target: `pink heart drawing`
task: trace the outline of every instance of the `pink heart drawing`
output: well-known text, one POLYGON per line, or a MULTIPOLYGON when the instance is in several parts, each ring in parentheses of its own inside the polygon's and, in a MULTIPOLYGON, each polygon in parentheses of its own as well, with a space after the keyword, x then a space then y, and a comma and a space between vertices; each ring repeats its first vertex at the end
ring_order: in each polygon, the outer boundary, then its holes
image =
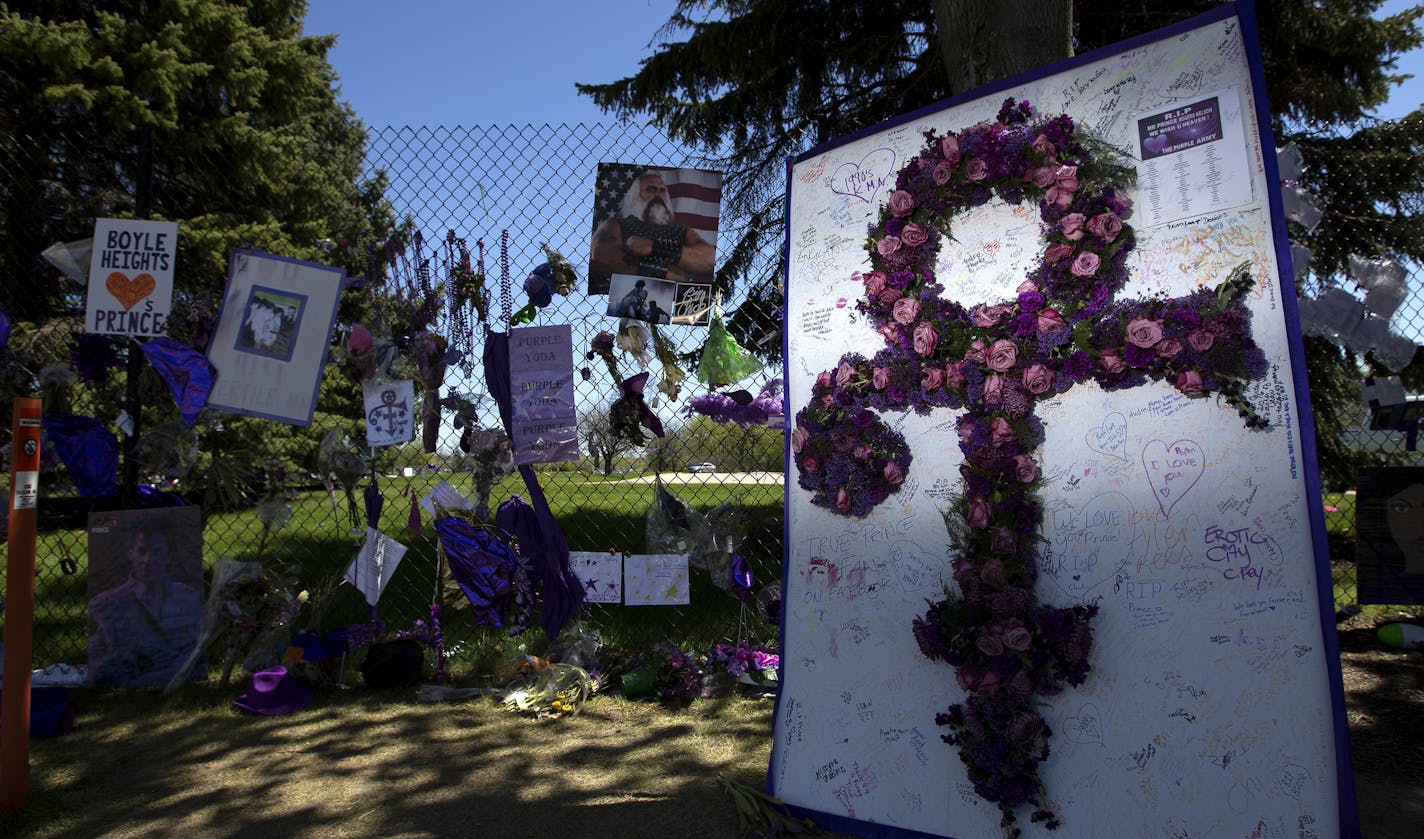
POLYGON ((1205 457, 1201 448, 1195 441, 1181 439, 1169 444, 1157 439, 1144 444, 1142 459, 1149 484, 1164 516, 1169 517, 1173 508, 1195 485, 1204 473, 1205 457))
POLYGON ((833 193, 854 197, 869 203, 878 193, 895 169, 896 156, 894 150, 887 148, 878 148, 866 154, 859 163, 844 163, 837 168, 831 177, 830 186, 833 193))

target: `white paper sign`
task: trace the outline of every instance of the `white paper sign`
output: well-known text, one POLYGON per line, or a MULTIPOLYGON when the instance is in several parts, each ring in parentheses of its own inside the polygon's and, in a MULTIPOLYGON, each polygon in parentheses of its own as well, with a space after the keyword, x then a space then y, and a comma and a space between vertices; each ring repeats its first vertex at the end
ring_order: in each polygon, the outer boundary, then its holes
POLYGON ((344 572, 343 577, 361 592, 370 606, 376 605, 384 589, 391 579, 407 550, 406 546, 368 526, 366 540, 344 572))
POLYGON ((570 568, 584 588, 584 602, 617 604, 622 602, 622 556, 615 552, 589 552, 575 551, 570 553, 570 568))
POLYGON ((112 335, 158 336, 166 334, 166 321, 170 313, 179 224, 173 222, 127 219, 100 218, 96 220, 90 261, 85 326, 85 332, 112 335))
POLYGON ((688 557, 684 555, 631 555, 624 562, 624 577, 625 581, 624 604, 630 606, 685 605, 689 603, 689 584, 688 557))
POLYGON ((1240 90, 1233 87, 1136 115, 1133 121, 1139 172, 1137 209, 1143 217, 1139 223, 1146 228, 1248 204, 1252 199, 1252 178, 1243 131, 1240 90))
POLYGON ((404 443, 413 439, 415 432, 413 382, 408 380, 365 384, 363 390, 368 445, 374 447, 404 443))
POLYGON ((516 466, 539 462, 573 461, 579 458, 571 329, 568 324, 511 329, 510 339, 511 393, 513 403, 511 439, 516 466))

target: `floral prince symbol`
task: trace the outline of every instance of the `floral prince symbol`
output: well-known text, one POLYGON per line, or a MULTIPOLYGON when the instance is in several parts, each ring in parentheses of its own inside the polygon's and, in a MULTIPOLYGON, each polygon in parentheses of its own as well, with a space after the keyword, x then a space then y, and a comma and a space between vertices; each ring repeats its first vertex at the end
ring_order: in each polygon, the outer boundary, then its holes
POLYGON ((1036 400, 1052 398, 1091 378, 1108 392, 1163 379, 1188 396, 1219 395, 1253 429, 1267 426, 1243 396, 1243 385, 1267 371, 1264 354, 1250 336, 1250 313, 1242 301, 1252 282, 1244 264, 1219 285, 1176 298, 1114 299, 1128 279, 1126 262, 1136 243, 1125 188, 1134 174, 1114 148, 1078 129, 1067 115, 1036 119, 1029 104, 1008 99, 993 122, 974 125, 957 134, 926 132, 926 146, 897 173, 893 190, 868 233, 872 271, 856 275, 866 289, 858 307, 888 344, 871 358, 851 353, 816 378, 809 403, 798 413, 791 443, 802 487, 814 503, 838 514, 860 518, 901 488, 912 460, 909 444, 874 412, 963 409, 956 425, 963 460, 961 493, 945 517, 954 543, 953 576, 961 595, 940 600, 913 621, 914 636, 926 657, 952 664, 967 699, 935 717, 959 752, 978 795, 998 805, 1006 831, 1016 836, 1016 810, 1032 804, 1032 819, 1057 827, 1037 767, 1048 755, 1050 731, 1033 698, 1085 682, 1096 603, 1060 608, 1037 604, 1035 536, 1043 518, 1037 452, 1044 440, 1044 425, 1034 412, 1036 400), (952 218, 997 197, 1010 204, 1038 203, 1045 246, 1013 300, 970 306, 944 298, 933 274, 941 239, 950 237, 952 218))

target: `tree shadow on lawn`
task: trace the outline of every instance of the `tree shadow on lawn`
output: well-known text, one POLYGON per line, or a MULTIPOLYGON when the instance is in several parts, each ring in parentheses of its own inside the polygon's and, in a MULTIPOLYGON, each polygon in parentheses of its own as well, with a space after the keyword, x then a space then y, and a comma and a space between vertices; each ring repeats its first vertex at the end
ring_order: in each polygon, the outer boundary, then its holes
POLYGON ((319 692, 311 708, 285 717, 254 717, 230 708, 237 691, 198 686, 167 702, 151 692, 77 693, 81 709, 77 727, 69 736, 32 741, 33 772, 29 806, 8 824, 0 821, 0 833, 41 837, 82 836, 511 836, 729 837, 738 835, 737 813, 717 781, 719 773, 759 787, 768 760, 771 703, 763 699, 700 700, 678 711, 612 697, 596 697, 579 717, 537 720, 502 710, 490 698, 443 704, 415 703, 410 690, 319 692))

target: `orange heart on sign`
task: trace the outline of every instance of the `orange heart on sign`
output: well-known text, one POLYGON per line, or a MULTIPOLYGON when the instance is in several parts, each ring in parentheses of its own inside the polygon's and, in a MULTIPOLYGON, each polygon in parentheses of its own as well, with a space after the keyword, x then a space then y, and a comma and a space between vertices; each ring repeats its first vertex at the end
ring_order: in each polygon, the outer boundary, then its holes
POLYGON ((130 310, 135 305, 147 297, 155 290, 156 284, 154 277, 147 273, 142 273, 132 279, 120 272, 113 272, 107 278, 105 284, 106 289, 122 304, 125 310, 130 310))

